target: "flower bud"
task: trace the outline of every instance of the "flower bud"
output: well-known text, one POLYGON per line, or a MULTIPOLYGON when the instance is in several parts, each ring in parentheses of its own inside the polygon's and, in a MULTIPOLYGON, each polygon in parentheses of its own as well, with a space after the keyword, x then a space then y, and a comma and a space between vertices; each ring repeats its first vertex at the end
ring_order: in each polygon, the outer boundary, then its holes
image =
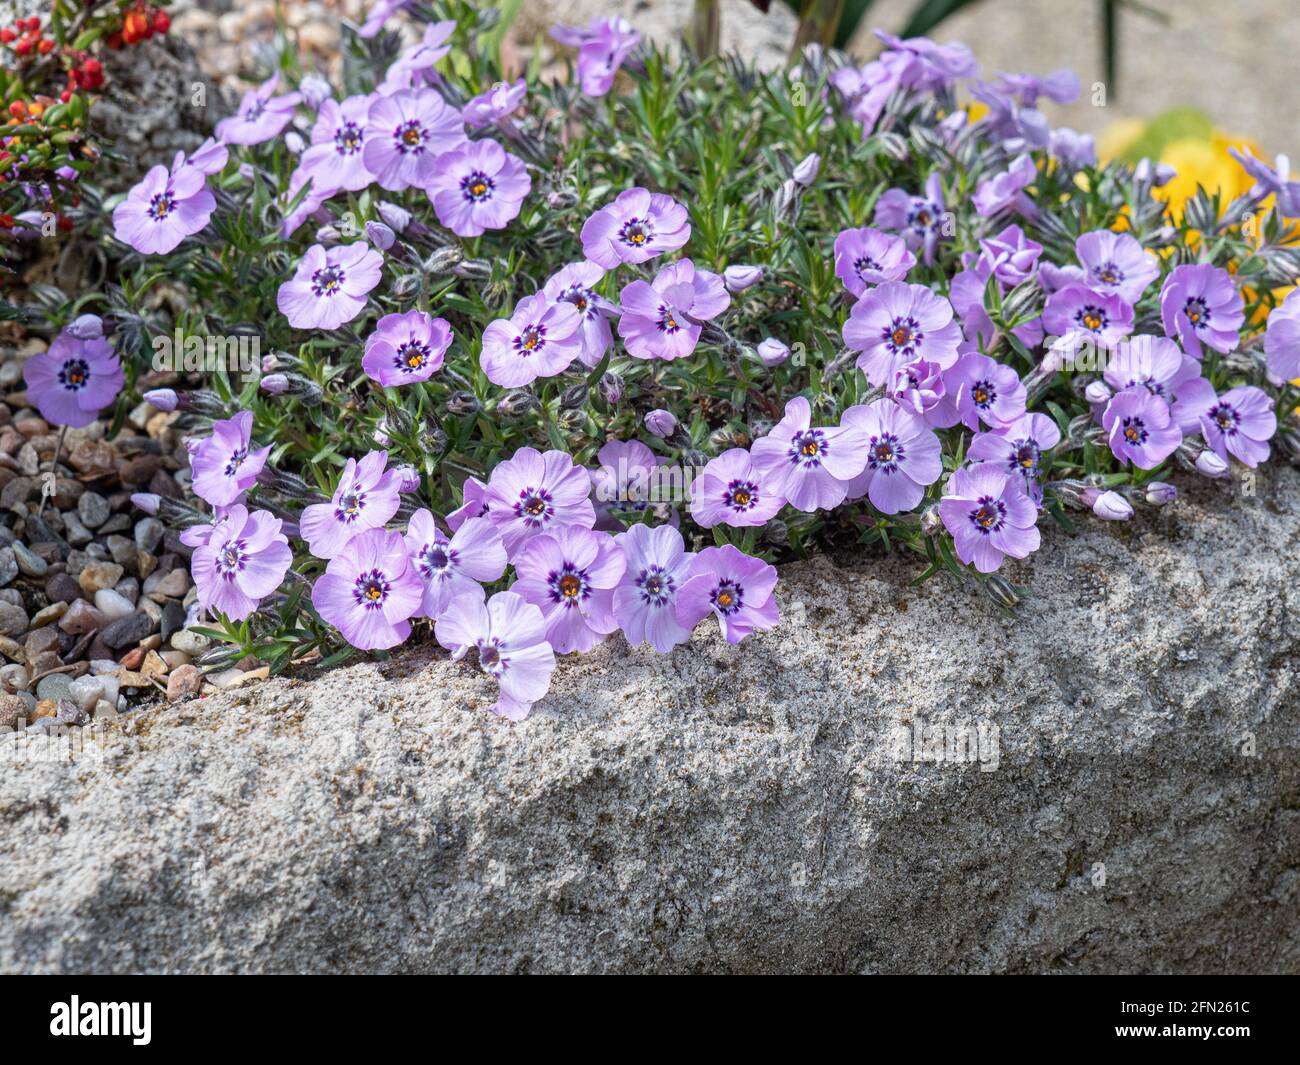
POLYGON ((449 246, 432 253, 424 262, 423 267, 426 272, 435 276, 445 274, 457 267, 463 261, 463 252, 459 246, 449 246))
POLYGON ((702 468, 708 464, 708 456, 701 450, 697 448, 692 448, 683 452, 682 459, 684 464, 691 467, 702 468))
POLYGON ((372 245, 382 251, 386 251, 393 247, 396 238, 393 230, 386 224, 369 219, 365 224, 366 235, 372 245))
POLYGON ((724 268, 723 277, 725 286, 730 293, 737 294, 760 282, 764 275, 764 267, 751 265, 735 265, 724 268))
POLYGON ((399 475, 399 483, 398 490, 402 493, 410 493, 418 490, 421 484, 421 476, 414 466, 404 465, 396 468, 395 472, 399 475))
POLYGON ((490 280, 492 276, 491 264, 484 260, 465 260, 454 267, 451 272, 457 277, 462 279, 483 282, 490 280))
POLYGON ((103 336, 103 320, 96 314, 84 314, 79 316, 66 326, 64 332, 75 339, 85 341, 99 338, 103 336))
POLYGON ((791 352, 789 347, 781 341, 772 337, 768 337, 759 343, 756 348, 757 355, 766 367, 773 368, 785 362, 790 356, 791 352))
POLYGON ((496 406, 497 413, 507 416, 516 417, 538 410, 540 405, 535 395, 525 390, 517 389, 508 392, 499 400, 496 406))
POLYGON ((450 395, 446 402, 446 409, 449 414, 456 415, 463 415, 476 413, 483 408, 480 401, 473 393, 466 390, 457 390, 450 395))
POLYGON ((1278 434, 1278 441, 1282 451, 1291 463, 1300 463, 1300 433, 1290 429, 1283 429, 1278 434))
POLYGON ((1177 489, 1174 485, 1163 482, 1151 482, 1145 486, 1145 501, 1152 506, 1163 506, 1177 499, 1177 489))
POLYGON ((561 394, 558 403, 560 410, 580 409, 587 402, 590 390, 585 381, 567 387, 561 394))
POLYGON ((598 381, 598 390, 603 400, 610 405, 617 404, 623 396, 624 382, 620 375, 611 371, 606 371, 598 381))
POLYGON ((658 438, 665 439, 672 435, 677 426, 677 419, 671 412, 661 409, 655 409, 645 414, 644 423, 647 431, 658 438))
POLYGON ((323 244, 333 244, 339 242, 342 237, 340 230, 332 224, 327 224, 317 228, 315 235, 316 241, 323 244))
POLYGON ((937 505, 932 505, 922 512, 920 519, 920 526, 923 533, 927 536, 933 536, 939 533, 943 528, 942 519, 937 505))
POLYGON ((151 493, 133 493, 130 498, 132 503, 136 508, 149 515, 157 515, 161 499, 159 495, 151 493))
POLYGON ((1094 407, 1103 406, 1109 403, 1112 393, 1110 388, 1102 379, 1096 379, 1088 383, 1084 391, 1084 400, 1094 407))
POLYGON ((304 102, 314 110, 318 110, 321 105, 332 96, 332 87, 326 79, 316 73, 310 73, 302 78, 299 86, 304 102))
POLYGON ((821 158, 818 153, 812 153, 807 156, 793 169, 793 179, 800 185, 806 188, 811 186, 815 180, 820 168, 821 158))
POLYGON ((997 605, 1008 610, 1015 608, 1023 600, 1013 585, 1005 578, 996 574, 992 574, 980 582, 986 595, 997 605))
POLYGON ((270 395, 283 395, 288 389, 288 380, 286 375, 282 373, 273 373, 262 377, 259 383, 260 390, 270 395))
POLYGON ((410 212, 398 205, 385 201, 381 201, 376 205, 376 210, 381 220, 392 230, 396 233, 403 233, 411 221, 412 217, 410 212))
POLYGON ((557 190, 549 194, 547 201, 549 207, 555 210, 567 210, 576 206, 580 201, 576 192, 569 190, 557 190))
POLYGON ((157 409, 166 412, 174 411, 182 404, 180 398, 174 389, 166 388, 148 390, 143 396, 144 400, 157 409))
POLYGON ((391 290, 394 296, 400 299, 408 300, 414 297, 420 290, 422 286, 422 279, 418 273, 410 273, 399 276, 393 284, 391 290))
POLYGON ((1081 501, 1092 509, 1093 513, 1104 520, 1123 521, 1131 519, 1134 514, 1133 506, 1117 492, 1088 486, 1081 494, 1081 501))
POLYGON ((1230 473, 1229 463, 1223 459, 1214 451, 1207 449, 1200 453, 1195 460, 1195 467, 1197 471, 1208 477, 1217 479, 1225 477, 1230 473))
POLYGON ((789 542, 789 528, 785 522, 776 518, 771 518, 766 523, 763 529, 763 536, 764 540, 775 545, 782 546, 789 542))
POLYGON ((293 130, 289 130, 285 136, 285 147, 294 155, 300 155, 305 150, 306 145, 302 135, 293 130))

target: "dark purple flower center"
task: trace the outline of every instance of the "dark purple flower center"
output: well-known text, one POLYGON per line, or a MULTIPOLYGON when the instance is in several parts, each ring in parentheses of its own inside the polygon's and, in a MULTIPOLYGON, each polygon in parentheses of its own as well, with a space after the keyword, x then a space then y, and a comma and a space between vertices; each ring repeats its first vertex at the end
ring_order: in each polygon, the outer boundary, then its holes
POLYGON ((383 572, 377 568, 357 575, 354 585, 353 593, 356 603, 364 609, 372 610, 381 608, 391 590, 391 583, 383 572))
POLYGON ((551 600, 567 608, 576 607, 591 596, 591 586, 586 572, 567 560, 558 571, 552 571, 548 574, 547 583, 551 600))
POLYGON ((1230 404, 1221 402, 1211 409, 1208 413, 1210 420, 1216 424, 1220 431, 1226 435, 1234 435, 1238 430, 1240 422, 1240 415, 1230 404))
POLYGON ((313 272, 311 280, 312 293, 318 297, 330 297, 340 292, 346 275, 343 270, 335 266, 325 266, 313 272))
POLYGON ((753 509, 759 503, 759 490, 757 485, 750 481, 741 479, 731 480, 724 492, 723 499, 725 505, 738 512, 745 512, 753 509))
POLYGON ((168 190, 157 194, 152 197, 147 211, 149 217, 158 222, 165 221, 176 207, 176 200, 168 190))
POLYGON ((248 122, 252 122, 258 119, 265 113, 266 107, 266 102, 260 98, 256 98, 243 113, 243 119, 248 122))
POLYGON ((1095 279, 1106 285, 1113 286, 1122 283, 1125 279, 1125 273, 1113 262, 1107 262, 1094 268, 1093 273, 1095 279))
POLYGON ((1009 461, 1010 468, 1021 473, 1026 477, 1032 477, 1037 474, 1041 455, 1038 445, 1032 440, 1028 439, 1014 442, 1009 461))
POLYGON ((895 435, 887 432, 877 436, 872 436, 870 440, 868 465, 871 469, 887 474, 891 474, 897 471, 900 462, 904 459, 906 450, 904 446, 895 435))
POLYGON ((89 365, 84 359, 78 358, 66 360, 58 374, 58 380, 67 391, 78 391, 84 388, 88 384, 90 373, 89 365))
POLYGON ((514 505, 514 513, 527 524, 534 527, 540 527, 550 521, 554 515, 553 498, 549 492, 540 488, 526 487, 520 492, 518 501, 514 505))
POLYGON ((395 366, 401 371, 407 373, 414 373, 423 369, 430 355, 430 350, 429 346, 412 338, 401 345, 396 349, 395 366))
POLYGON ((788 454, 791 463, 804 469, 816 469, 821 466, 823 457, 830 449, 823 430, 813 428, 797 432, 792 438, 788 454))
POLYGON ((236 575, 244 569, 248 557, 245 542, 241 538, 227 542, 216 555, 216 568, 220 577, 225 580, 232 581, 236 580, 236 575))
POLYGON ((917 320, 911 316, 901 316, 894 319, 882 332, 883 341, 892 353, 907 356, 915 355, 915 348, 923 342, 924 335, 917 320))
POLYGON ((513 345, 517 353, 526 358, 541 351, 546 346, 546 328, 544 324, 534 323, 525 327, 514 339, 513 345))
POLYGON ((943 211, 942 207, 930 201, 921 198, 917 198, 912 200, 908 216, 908 223, 914 231, 922 235, 938 229, 942 219, 943 211))
POLYGON ((650 219, 633 217, 627 220, 620 229, 619 237, 622 242, 632 247, 641 248, 648 244, 653 237, 653 226, 650 219))
POLYGON ((1211 317, 1211 311, 1204 299, 1200 297, 1191 297, 1185 302, 1184 312, 1189 321, 1195 329, 1201 329, 1207 326, 1211 317))
POLYGON ((472 203, 481 203, 491 199, 495 186, 491 178, 481 171, 475 171, 463 177, 460 183, 460 188, 465 199, 472 203))
POLYGON ((970 388, 970 395, 976 407, 982 410, 986 409, 997 400, 997 392, 993 382, 982 380, 973 383, 970 388))
POLYGON ((425 545, 418 554, 417 566, 426 579, 444 579, 449 577, 458 560, 457 552, 445 542, 434 542, 425 545))
POLYGON ((335 151, 341 156, 351 156, 360 152, 363 144, 363 132, 357 124, 351 121, 345 121, 337 129, 334 137, 335 151))
POLYGON ((661 304, 657 321, 658 328, 669 335, 674 335, 681 330, 682 326, 676 317, 676 312, 666 304, 661 304))
POLYGON ((661 607, 672 603, 675 592, 675 583, 672 577, 660 566, 652 564, 641 570, 634 582, 640 593, 641 601, 653 607, 661 607))
POLYGON ((508 669, 509 661, 502 653, 503 649, 499 640, 493 637, 484 639, 477 639, 476 644, 479 654, 479 664, 483 670, 494 677, 498 678, 508 669))
POLYGON ((336 519, 345 524, 350 524, 356 521, 366 506, 366 494, 363 490, 353 489, 341 494, 336 509, 336 519))
POLYGON ((245 447, 235 448, 229 458, 224 472, 227 477, 231 477, 235 476, 246 458, 249 450, 245 447))
POLYGON ((983 496, 977 502, 976 506, 970 513, 970 519, 973 526, 981 533, 986 535, 1001 529, 1004 523, 1006 512, 1006 507, 1000 499, 990 496, 983 496))
POLYGON ((878 271, 882 269, 881 264, 877 262, 871 257, 866 255, 862 255, 854 261, 854 267, 855 271, 861 278, 865 271, 878 271))
POLYGON ((425 141, 428 135, 418 120, 412 119, 398 125, 394 131, 394 143, 397 150, 402 154, 420 154, 424 151, 425 141))
POLYGON ((595 299, 590 289, 578 284, 573 284, 563 291, 559 297, 560 301, 569 302, 587 319, 595 318, 597 310, 595 299))
POLYGON ((1146 442, 1148 435, 1143 419, 1135 416, 1123 418, 1121 424, 1122 434, 1127 443, 1134 446, 1140 446, 1146 442))
POLYGON ((712 606, 723 614, 729 616, 738 612, 743 606, 743 588, 737 581, 730 579, 723 579, 711 592, 710 599, 712 606))
POLYGON ((1079 308, 1075 315, 1076 322, 1085 329, 1091 332, 1096 333, 1101 331, 1109 325, 1109 317, 1105 310, 1093 304, 1085 304, 1079 308))

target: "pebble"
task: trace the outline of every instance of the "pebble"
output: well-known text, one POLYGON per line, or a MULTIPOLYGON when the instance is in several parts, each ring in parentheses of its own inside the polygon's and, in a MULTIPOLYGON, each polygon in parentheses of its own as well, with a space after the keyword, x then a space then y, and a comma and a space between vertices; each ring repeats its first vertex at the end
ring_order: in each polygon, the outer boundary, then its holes
POLYGON ((0 602, 0 634, 10 637, 17 637, 26 633, 30 626, 26 611, 20 606, 7 602, 0 602))
POLYGON ((16 562, 21 573, 27 577, 36 578, 44 577, 48 570, 48 563, 33 552, 20 541, 16 541, 12 546, 16 562))
POLYGON ((108 521, 111 515, 111 509, 107 500, 96 492, 87 490, 83 493, 77 503, 77 513, 82 523, 89 529, 97 529, 108 521))
POLYGON ((34 628, 57 622, 68 612, 68 604, 61 602, 56 602, 42 609, 31 617, 30 626, 34 628))
POLYGON ((148 615, 142 612, 135 612, 110 623, 101 631, 100 637, 105 645, 115 651, 139 642, 153 631, 155 623, 148 615))
POLYGON ((76 579, 65 573, 58 573, 50 576, 46 583, 45 589, 47 598, 52 602, 60 601, 71 603, 80 598, 82 594, 80 586, 76 579))
POLYGON ((84 725, 89 721, 89 716, 85 710, 78 706, 70 699, 65 698, 58 701, 57 720, 61 725, 77 726, 84 725))
POLYGON ((102 629, 109 620, 106 615, 84 599, 78 599, 69 606, 59 622, 59 629, 71 635, 82 635, 102 629))
POLYGON ((134 530, 134 540, 136 545, 141 551, 151 554, 155 552, 162 540, 165 528, 160 520, 154 517, 149 516, 136 523, 134 530))
POLYGON ((6 636, 0 635, 0 653, 13 661, 21 663, 27 663, 26 655, 22 645, 15 640, 6 636))
POLYGON ((191 629, 182 629, 172 634, 170 642, 172 647, 177 650, 182 651, 195 657, 201 654, 211 646, 212 642, 210 638, 191 629))
POLYGON ((196 694, 201 688, 203 681, 203 674, 198 668, 191 664, 182 664, 172 671, 168 678, 166 696, 170 702, 196 694))
POLYGON ((191 583, 189 574, 183 567, 178 567, 162 575, 156 573, 145 581, 143 588, 144 593, 155 601, 160 602, 167 599, 180 599, 188 591, 191 583))
POLYGON ((82 568, 78 576, 79 583, 82 589, 86 594, 91 595, 102 589, 112 588, 122 580, 124 572, 123 567, 113 562, 100 561, 102 562, 91 562, 82 568))
POLYGON ((25 701, 15 694, 5 692, 0 694, 0 729, 14 729, 19 718, 26 718, 29 709, 25 701))
POLYGON ((105 588, 94 593, 94 607, 109 621, 115 621, 133 612, 135 608, 133 603, 118 592, 110 588, 105 588))
POLYGON ((94 534, 83 525, 74 513, 70 512, 65 517, 65 535, 70 545, 74 547, 83 547, 92 541, 94 534))
POLYGON ((58 669, 64 664, 61 658, 54 650, 48 650, 40 653, 33 657, 29 656, 28 665, 33 677, 58 669))
POLYGON ((18 576, 19 569, 14 550, 11 546, 0 547, 0 586, 7 585, 18 576))
POLYGON ((79 708, 87 712, 93 710, 97 702, 105 698, 104 682, 102 678, 88 676, 84 676, 70 683, 68 691, 69 696, 79 708))
POLYGON ((184 627, 186 618, 186 611, 180 603, 170 602, 163 606, 160 629, 163 641, 169 641, 176 632, 184 627))
POLYGON ((29 673, 24 665, 11 663, 0 667, 0 689, 11 694, 26 689, 29 682, 29 673))
POLYGON ((36 693, 38 699, 45 700, 47 699, 57 701, 68 696, 73 680, 65 673, 52 673, 43 677, 37 682, 36 693))
POLYGON ((46 626, 33 630, 28 634, 24 643, 24 650, 29 663, 42 653, 53 651, 59 647, 59 631, 52 626, 46 626))
POLYGON ((58 709, 57 703, 52 700, 40 700, 33 709, 31 713, 31 720, 34 721, 49 717, 55 717, 58 709))

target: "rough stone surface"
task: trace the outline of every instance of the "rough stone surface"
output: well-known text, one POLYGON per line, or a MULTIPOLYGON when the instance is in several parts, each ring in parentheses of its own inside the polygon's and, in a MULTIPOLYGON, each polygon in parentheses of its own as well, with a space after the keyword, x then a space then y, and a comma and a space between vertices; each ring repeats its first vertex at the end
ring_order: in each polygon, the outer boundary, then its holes
POLYGON ((862 558, 846 569, 825 558, 784 568, 781 627, 731 649, 710 628, 667 657, 612 640, 587 657, 561 662, 550 696, 519 726, 488 716, 492 685, 476 668, 426 646, 386 662, 351 665, 313 680, 283 680, 126 716, 71 764, 0 761, 0 969, 10 971, 363 971, 1300 972, 1300 472, 1275 466, 1246 481, 1201 486, 1188 499, 1122 527, 1084 520, 1076 537, 1048 531, 1042 552, 1009 575, 1036 588, 1015 619, 949 579, 910 588, 915 565, 862 558), (899 760, 897 730, 913 724, 998 726, 997 769, 899 760))

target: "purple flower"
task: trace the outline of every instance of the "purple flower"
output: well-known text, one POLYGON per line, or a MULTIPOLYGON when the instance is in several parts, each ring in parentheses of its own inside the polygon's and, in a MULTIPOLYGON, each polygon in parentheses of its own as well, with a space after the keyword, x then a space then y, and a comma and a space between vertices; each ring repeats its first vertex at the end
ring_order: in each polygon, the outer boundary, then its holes
POLYGON ((467 124, 474 128, 481 128, 498 123, 512 115, 519 107, 526 96, 527 88, 525 79, 521 78, 512 83, 500 82, 487 91, 471 99, 462 109, 462 117, 467 124))
POLYGON ((626 562, 621 550, 610 535, 575 526, 567 526, 533 537, 520 550, 513 559, 517 579, 510 589, 540 608, 544 618, 546 639, 558 654, 588 651, 619 627, 613 612, 614 589, 622 578, 626 562))
POLYGON ((426 183, 440 223, 461 237, 479 236, 488 229, 503 229, 518 215, 523 201, 531 189, 531 180, 523 163, 493 140, 484 139, 463 144, 437 157, 437 173, 426 183))
POLYGON ((753 463, 750 452, 740 448, 733 448, 710 460, 699 475, 691 481, 690 513, 695 522, 706 529, 721 523, 734 526, 763 526, 785 505, 785 498, 771 487, 772 478, 764 478, 753 463))
POLYGON ((87 341, 102 338, 104 327, 103 319, 99 316, 92 313, 86 313, 78 316, 64 328, 63 332, 74 340, 87 341))
POLYGON ((480 361, 486 376, 495 384, 509 388, 521 386, 541 377, 551 377, 563 372, 580 352, 583 342, 583 318, 574 305, 566 302, 553 302, 542 292, 519 301, 510 319, 496 319, 483 332, 480 361))
POLYGON ((878 29, 874 35, 892 51, 885 55, 895 54, 907 62, 901 77, 901 84, 918 91, 936 91, 952 87, 958 79, 974 77, 978 72, 978 66, 969 48, 958 42, 946 45, 939 44, 925 37, 901 38, 878 29))
POLYGON ((1273 310, 1268 317, 1265 339, 1268 372, 1279 383, 1291 381, 1300 376, 1300 289, 1292 289, 1281 305, 1273 310))
POLYGON ((942 182, 939 174, 934 171, 927 180, 924 196, 913 196, 898 188, 888 189, 877 202, 874 217, 875 225, 901 232, 908 247, 914 250, 922 248, 925 265, 933 264, 935 250, 939 241, 951 236, 946 215, 942 182))
POLYGON ((294 328, 333 329, 355 318, 365 308, 367 295, 379 283, 383 262, 383 256, 363 241, 326 249, 320 244, 311 245, 300 262, 293 278, 279 286, 276 305, 294 328))
POLYGON ((339 103, 331 99, 322 103, 311 134, 311 146, 302 155, 301 168, 305 175, 311 177, 316 187, 357 191, 366 188, 373 179, 362 159, 371 100, 366 95, 354 95, 339 103))
POLYGON ((1207 380, 1199 378, 1182 386, 1173 409, 1173 416, 1185 436, 1200 432, 1206 443, 1225 464, 1230 454, 1252 469, 1269 457, 1270 448, 1267 442, 1277 431, 1277 419, 1268 395, 1256 386, 1236 387, 1219 396, 1207 380))
POLYGON ((873 132, 888 99, 901 85, 901 80, 912 63, 898 52, 886 52, 878 59, 858 68, 850 66, 839 67, 830 74, 830 82, 843 98, 845 112, 860 124, 864 140, 873 132))
POLYGON ((1154 469, 1174 452, 1182 440, 1182 433, 1171 418, 1169 408, 1165 401, 1140 385, 1119 391, 1107 405, 1102 420, 1111 451, 1122 462, 1131 462, 1141 469, 1154 469))
POLYGON ((587 471, 574 465, 570 456, 560 451, 539 452, 529 446, 517 450, 512 458, 497 465, 492 472, 485 497, 488 508, 487 514, 502 536, 508 555, 513 558, 520 547, 531 537, 567 526, 593 527, 595 520, 595 510, 589 497, 591 484, 587 471))
POLYGON ((487 518, 477 517, 468 519, 449 538, 439 530, 430 511, 422 508, 411 515, 405 540, 413 568, 423 584, 423 598, 417 615, 437 620, 453 599, 469 595, 481 601, 485 597, 481 584, 501 579, 507 564, 506 553, 499 535, 487 518))
POLYGON ((433 70, 434 64, 451 52, 451 46, 447 43, 457 25, 452 19, 428 24, 425 29, 421 41, 403 50, 388 68, 384 78, 377 88, 378 94, 386 96, 421 85, 434 84, 438 81, 437 72, 433 70))
POLYGON ((991 274, 995 274, 1002 286, 1013 287, 1029 279, 1035 272, 1038 259, 1043 249, 1041 244, 1027 238, 1019 225, 1008 226, 995 236, 980 240, 982 273, 985 279, 991 274))
POLYGON ((1248 148, 1229 148, 1229 154, 1243 167, 1256 183, 1251 192, 1252 198, 1259 201, 1271 194, 1275 196, 1277 209, 1280 215, 1289 218, 1300 218, 1300 182, 1291 181, 1288 156, 1280 155, 1276 156, 1276 169, 1268 167, 1266 163, 1256 158, 1248 148))
POLYGON ((647 445, 637 440, 622 441, 610 440, 603 445, 597 455, 599 466, 590 472, 597 513, 596 528, 622 532, 623 525, 612 512, 617 511, 641 512, 649 508, 658 487, 654 480, 657 468, 664 464, 647 445))
POLYGON ((940 517, 953 537, 957 556, 965 565, 973 562, 980 573, 998 570, 1005 555, 1022 560, 1039 547, 1041 537, 1036 527, 1037 507, 1024 491, 1022 478, 1000 469, 991 463, 979 463, 955 471, 939 504, 940 517))
POLYGON ((1244 321, 1243 300, 1226 270, 1207 263, 1177 266, 1165 280, 1160 296, 1162 320, 1166 334, 1179 340, 1187 353, 1199 360, 1202 356, 1202 343, 1223 354, 1234 350, 1239 342, 1239 331, 1244 321))
POLYGON ((1037 178, 1037 169, 1032 156, 1022 153, 1010 165, 1008 169, 980 182, 972 199, 977 211, 981 216, 990 217, 1014 207, 1021 214, 1032 219, 1036 214, 1036 208, 1023 191, 1037 178))
POLYGON ((254 450, 251 443, 253 412, 244 410, 229 419, 214 421, 211 436, 189 445, 193 491, 211 505, 220 507, 234 504, 256 481, 271 450, 271 445, 254 450))
POLYGON ((686 579, 677 594, 676 616, 678 624, 689 630, 711 613, 717 616, 726 642, 735 644, 756 630, 769 630, 779 622, 779 612, 773 594, 777 579, 776 567, 743 553, 732 545, 704 549, 691 560, 686 579))
POLYGON ((772 337, 767 337, 756 346, 755 351, 763 365, 769 369, 781 365, 791 356, 791 350, 784 342, 772 337))
POLYGON ((1149 285, 1160 274, 1159 262, 1154 254, 1144 249, 1132 235, 1108 230, 1095 230, 1083 234, 1076 241, 1076 253, 1086 275, 1086 284, 1094 291, 1105 294, 1116 294, 1128 304, 1135 304, 1149 285))
POLYGON ((784 498, 797 509, 807 512, 832 509, 844 501, 851 481, 862 473, 867 460, 864 435, 854 426, 811 428, 811 408, 807 399, 797 395, 787 403, 783 419, 764 437, 755 442, 751 449, 751 460, 764 491, 784 498))
POLYGON ((391 249, 396 241, 396 235, 390 227, 383 223, 373 220, 367 220, 364 227, 367 239, 378 251, 385 251, 391 249))
POLYGON ((945 426, 960 422, 974 431, 981 422, 997 430, 1015 421, 1025 413, 1027 392, 1025 386, 1012 368, 972 349, 964 354, 952 369, 945 374, 946 395, 941 406, 945 412, 945 417, 933 419, 930 424, 945 426))
POLYGON ((586 30, 577 27, 557 26, 552 28, 551 36, 561 43, 578 48, 578 75, 583 92, 590 96, 599 97, 607 94, 612 87, 615 75, 625 59, 640 42, 640 35, 625 18, 592 18, 586 30))
POLYGON ((885 386, 886 394, 905 411, 924 416, 937 409, 946 394, 946 386, 943 376, 943 368, 937 363, 919 359, 896 369, 885 386))
POLYGON ((172 168, 174 174, 184 167, 192 167, 206 177, 218 174, 226 167, 229 157, 229 151, 226 145, 209 137, 192 153, 187 157, 178 152, 172 168))
POLYGON ((405 89, 371 100, 363 133, 362 162, 382 188, 398 191, 411 187, 426 188, 439 174, 438 156, 461 145, 465 139, 463 124, 458 113, 447 105, 436 89, 405 89))
POLYGON ((422 311, 413 310, 408 312, 386 315, 379 319, 375 331, 366 338, 362 367, 368 376, 384 387, 393 387, 427 380, 441 367, 452 339, 452 331, 448 322, 441 317, 435 318, 422 311))
POLYGON ((165 253, 175 249, 185 238, 204 230, 216 205, 214 194, 207 188, 204 176, 197 168, 184 168, 173 174, 166 167, 159 165, 150 169, 142 180, 130 190, 128 197, 115 208, 112 215, 115 237, 143 254, 165 253))
POLYGON ((118 356, 109 342, 101 338, 78 340, 65 330, 45 350, 29 357, 22 368, 29 402, 33 403, 48 423, 77 428, 87 426, 96 420, 99 411, 113 403, 124 385, 124 374, 118 356))
POLYGON ((1019 94, 1024 107, 1035 107, 1040 95, 1062 104, 1072 103, 1079 97, 1080 87, 1078 76, 1070 69, 1062 69, 1041 78, 1025 74, 999 73, 998 87, 1004 92, 1019 94))
POLYGON ((462 505, 446 516, 447 525, 456 532, 469 518, 486 516, 488 512, 487 493, 487 485, 477 478, 470 476, 462 484, 462 505))
POLYGON ((214 524, 204 542, 196 546, 192 557, 191 568, 200 603, 204 609, 221 613, 231 621, 241 621, 253 613, 261 601, 279 587, 294 558, 287 539, 281 532, 282 521, 266 511, 249 512, 243 504, 235 504, 214 524))
POLYGON ((486 603, 475 597, 468 596, 455 598, 436 622, 435 635, 440 644, 452 652, 453 660, 459 660, 472 648, 477 648, 480 668, 499 682, 499 697, 491 711, 514 722, 526 718, 533 704, 547 693, 556 662, 553 649, 545 638, 545 625, 541 610, 511 590, 494 594, 486 603))
POLYGON ((1049 296, 1042 315, 1043 328, 1052 334, 1061 337, 1081 338, 1100 347, 1114 347, 1132 332, 1134 320, 1133 307, 1117 294, 1099 292, 1080 284, 1072 284, 1058 290, 1049 296))
POLYGON ((1094 137, 1067 127, 1059 127, 1051 130, 1049 137, 1048 153, 1061 164, 1073 170, 1096 166, 1098 161, 1094 137))
POLYGON ((1119 345, 1111 354, 1103 375, 1105 382, 1117 392, 1140 384, 1169 404, 1183 384, 1200 376, 1200 364, 1182 352, 1174 341, 1161 337, 1138 335, 1119 345))
POLYGON ((314 179, 300 165, 291 173, 287 190, 277 202, 285 214, 280 233, 287 240, 307 219, 315 217, 318 221, 330 217, 321 210, 323 203, 339 191, 314 179), (304 186, 308 189, 301 199, 291 208, 304 186))
POLYGON ((321 559, 331 559, 339 555, 350 541, 367 530, 382 528, 397 512, 402 477, 398 470, 386 470, 387 451, 372 451, 359 461, 348 458, 330 502, 312 504, 304 508, 299 523, 300 534, 307 543, 312 554, 321 559))
POLYGON ((1018 474, 1024 481, 1023 487, 1037 505, 1041 505, 1042 489, 1039 481, 1042 453, 1056 447, 1060 439, 1060 430, 1051 418, 1041 413, 1029 413, 994 431, 976 433, 967 454, 971 460, 984 461, 1001 467, 1004 471, 1018 474))
POLYGON ((677 419, 671 412, 661 409, 656 409, 647 413, 644 418, 644 423, 646 430, 655 436, 662 439, 671 436, 677 428, 677 419))
POLYGON ((388 21, 398 12, 410 6, 413 0, 374 0, 370 7, 365 21, 358 31, 358 36, 365 38, 371 38, 377 35, 388 21))
POLYGON ((420 608, 424 590, 399 533, 372 527, 352 538, 328 564, 325 573, 318 577, 312 590, 312 603, 323 618, 337 628, 348 643, 361 650, 389 649, 405 641, 411 632, 410 619, 420 608))
POLYGON ((276 137, 292 119, 294 110, 301 99, 301 93, 293 92, 278 97, 273 95, 279 80, 278 72, 256 89, 245 93, 235 114, 217 123, 215 131, 216 138, 228 145, 256 145, 276 137))
POLYGON ((862 353, 855 362, 873 385, 883 386, 898 369, 921 358, 947 369, 955 363, 962 336, 950 303, 924 285, 915 285, 902 282, 888 282, 866 293, 855 303, 843 328, 843 337, 849 347, 862 353))
POLYGON ((917 261, 902 239, 868 227, 843 230, 834 241, 835 272, 852 295, 862 296, 869 286, 902 280, 917 261))
POLYGON ((700 323, 720 315, 730 305, 730 298, 720 277, 708 271, 698 270, 690 259, 681 259, 662 268, 652 283, 638 280, 625 286, 621 294, 622 315, 617 325, 628 354, 636 358, 673 360, 690 354, 696 348, 701 332, 700 323))
POLYGON ((687 209, 668 196, 637 187, 621 192, 612 203, 592 214, 582 226, 581 237, 585 257, 608 270, 616 268, 621 263, 640 263, 685 245, 691 233, 687 209))
POLYGON ((925 495, 925 487, 938 480, 943 471, 940 442, 921 416, 906 411, 889 399, 881 399, 867 405, 854 405, 844 412, 841 422, 857 430, 866 439, 866 468, 849 485, 848 498, 860 498, 864 493, 872 505, 883 514, 895 514, 914 509, 925 495))
POLYGON ((613 615, 628 641, 633 647, 648 642, 657 652, 666 653, 673 647, 690 639, 690 629, 676 621, 677 593, 686 580, 695 554, 685 551, 683 538, 678 530, 667 525, 654 528, 638 523, 614 538, 626 560, 625 572, 613 595, 613 615))
POLYGON ((725 268, 723 272, 724 283, 728 291, 733 294, 737 294, 762 281, 765 272, 763 267, 750 265, 733 265, 725 268))
POLYGON ((579 360, 589 368, 596 368, 614 340, 608 318, 617 313, 616 308, 607 300, 595 293, 594 286, 605 276, 605 270, 594 263, 585 262, 567 265, 551 276, 542 289, 542 294, 553 303, 562 302, 573 304, 581 316, 579 360))

